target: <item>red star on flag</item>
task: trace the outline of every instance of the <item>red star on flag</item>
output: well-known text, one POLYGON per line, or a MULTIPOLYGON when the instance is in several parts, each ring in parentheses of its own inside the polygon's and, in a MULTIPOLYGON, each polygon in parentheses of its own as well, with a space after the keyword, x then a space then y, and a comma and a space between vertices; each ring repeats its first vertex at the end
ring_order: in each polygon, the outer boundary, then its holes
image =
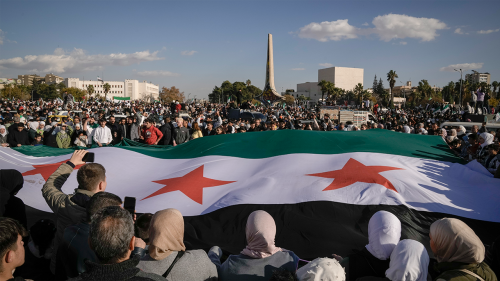
POLYGON ((180 191, 194 201, 200 204, 203 204, 203 189, 207 187, 211 187, 224 185, 235 182, 233 181, 223 181, 207 178, 203 176, 204 165, 203 165, 181 177, 165 179, 153 182, 161 184, 165 186, 152 194, 142 199, 141 201, 155 196, 174 191, 180 191))
POLYGON ((393 170, 403 170, 403 169, 394 167, 384 166, 367 166, 354 159, 350 158, 343 168, 339 170, 307 175, 326 178, 334 178, 333 182, 322 191, 339 189, 348 186, 357 182, 374 183, 382 185, 391 190, 397 192, 397 191, 390 181, 378 173, 393 170))
MULTIPOLYGON (((49 176, 53 174, 62 163, 66 163, 69 159, 57 163, 40 165, 33 165, 34 169, 26 172, 21 175, 25 176, 32 175, 41 174, 43 178, 47 181, 49 176)), ((80 169, 79 168, 83 165, 80 165, 76 166, 74 170, 80 169)))

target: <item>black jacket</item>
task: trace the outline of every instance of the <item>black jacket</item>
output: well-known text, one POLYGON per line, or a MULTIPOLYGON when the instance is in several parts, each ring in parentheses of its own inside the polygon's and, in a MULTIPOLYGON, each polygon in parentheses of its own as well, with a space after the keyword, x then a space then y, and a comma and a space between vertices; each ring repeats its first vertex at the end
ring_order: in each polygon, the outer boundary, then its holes
POLYGON ((203 128, 202 133, 204 137, 207 136, 211 136, 216 134, 215 130, 209 131, 208 129, 204 129, 203 128))
POLYGON ((9 135, 9 144, 11 147, 15 147, 19 144, 24 145, 30 145, 29 136, 28 132, 25 130, 23 129, 20 133, 17 129, 10 134, 9 135))
POLYGON ((163 135, 162 139, 160 140, 158 144, 163 145, 172 145, 172 133, 173 129, 172 128, 172 124, 168 123, 166 123, 159 128, 161 132, 163 135))
POLYGON ((375 257, 364 247, 363 250, 359 251, 354 254, 349 256, 343 260, 342 259, 341 265, 346 268, 346 280, 355 280, 359 278, 369 276, 374 277, 385 278, 385 272, 389 267, 390 263, 390 259, 384 260, 380 260, 375 257))
POLYGON ((56 139, 56 134, 52 134, 55 129, 58 127, 54 126, 49 131, 45 131, 44 134, 44 140, 43 138, 44 145, 52 147, 58 148, 57 142, 56 139))
POLYGON ((69 279, 69 281, 100 280, 105 280, 120 281, 124 280, 131 281, 143 281, 152 280, 165 281, 164 277, 151 273, 147 273, 140 270, 137 266, 141 258, 137 255, 132 258, 123 262, 116 264, 112 264, 104 265, 100 264, 90 261, 85 262, 87 266, 88 270, 75 278, 69 279))

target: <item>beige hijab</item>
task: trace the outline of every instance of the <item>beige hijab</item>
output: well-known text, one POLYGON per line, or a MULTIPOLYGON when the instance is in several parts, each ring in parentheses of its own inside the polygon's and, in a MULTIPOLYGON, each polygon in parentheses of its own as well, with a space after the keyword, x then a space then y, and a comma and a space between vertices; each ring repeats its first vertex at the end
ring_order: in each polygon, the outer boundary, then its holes
POLYGON ((485 247, 479 238, 470 227, 460 220, 452 218, 444 218, 433 223, 430 228, 430 235, 435 247, 435 255, 439 263, 440 262, 448 262, 477 263, 481 263, 485 257, 485 247))
POLYGON ((251 213, 248 218, 246 226, 246 230, 247 246, 241 253, 253 258, 265 258, 271 256, 277 252, 282 251, 282 249, 275 246, 276 225, 274 220, 271 215, 264 211, 259 210, 251 213))
POLYGON ((171 208, 156 212, 152 218, 150 225, 149 232, 150 239, 149 254, 154 260, 161 260, 169 256, 174 251, 185 251, 186 248, 183 242, 184 234, 184 222, 182 214, 176 209, 171 208))

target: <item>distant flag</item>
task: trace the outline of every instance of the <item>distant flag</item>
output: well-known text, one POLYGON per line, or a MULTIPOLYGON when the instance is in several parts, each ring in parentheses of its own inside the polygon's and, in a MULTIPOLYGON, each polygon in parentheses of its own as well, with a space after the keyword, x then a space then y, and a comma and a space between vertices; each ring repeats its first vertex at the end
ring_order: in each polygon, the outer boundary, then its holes
POLYGON ((99 81, 103 82, 103 79, 98 76, 97 79, 97 81, 99 81))

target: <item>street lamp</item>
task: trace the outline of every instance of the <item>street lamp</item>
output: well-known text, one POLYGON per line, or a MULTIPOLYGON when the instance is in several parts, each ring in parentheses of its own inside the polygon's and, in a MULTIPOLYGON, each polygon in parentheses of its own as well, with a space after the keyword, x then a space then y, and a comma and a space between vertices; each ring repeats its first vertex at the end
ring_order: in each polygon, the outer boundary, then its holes
POLYGON ((462 76, 462 69, 456 70, 458 69, 453 69, 456 71, 460 71, 461 75, 460 84, 460 88, 459 101, 459 105, 461 108, 462 104, 462 79, 463 81, 462 76))

